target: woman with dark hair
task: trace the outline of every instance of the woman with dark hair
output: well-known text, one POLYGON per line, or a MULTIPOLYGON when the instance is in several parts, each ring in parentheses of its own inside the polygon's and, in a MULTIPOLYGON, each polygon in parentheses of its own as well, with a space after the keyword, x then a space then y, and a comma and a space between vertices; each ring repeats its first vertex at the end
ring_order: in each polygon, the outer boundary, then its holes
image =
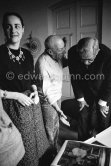
POLYGON ((25 49, 20 47, 20 42, 22 38, 24 31, 24 25, 22 17, 17 13, 13 13, 9 12, 3 16, 3 20, 2 24, 5 36, 5 44, 1 45, 0 48, 0 90, 3 103, 4 109, 7 113, 20 132, 22 136, 23 141, 25 148, 25 154, 23 158, 20 162, 19 165, 26 166, 35 166, 39 165, 39 159, 41 160, 42 156, 44 155, 47 150, 49 146, 48 140, 46 135, 43 122, 41 109, 40 108, 38 95, 36 85, 34 85, 33 72, 34 67, 33 63, 33 59, 29 51, 25 49))

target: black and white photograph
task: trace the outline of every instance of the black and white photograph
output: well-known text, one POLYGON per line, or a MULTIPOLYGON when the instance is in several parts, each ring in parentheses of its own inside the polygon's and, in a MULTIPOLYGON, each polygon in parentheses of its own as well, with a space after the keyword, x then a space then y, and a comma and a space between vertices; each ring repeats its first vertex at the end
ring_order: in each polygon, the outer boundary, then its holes
MULTIPOLYGON (((0 3, 0 166, 51 166, 57 157, 66 141, 69 140, 92 143, 89 139, 96 138, 93 143, 101 145, 111 148, 111 135, 107 133, 107 129, 111 127, 111 0, 17 0, 1 0, 0 3), (104 133, 100 138, 102 132, 104 133)), ((68 154, 71 159, 67 164, 78 165, 84 165, 99 166, 103 156, 106 162, 107 148, 101 148, 96 150, 95 146, 92 145, 87 148, 76 147, 68 154), (77 159, 71 160, 73 155, 75 159, 78 154, 77 159), (77 154, 74 155, 76 150, 77 154)), ((61 161, 60 162, 65 166, 66 162, 61 161)))
POLYGON ((58 163, 58 165, 63 166, 106 166, 104 165, 110 166, 111 162, 111 148, 108 148, 104 146, 97 145, 97 142, 96 145, 88 144, 81 142, 73 141, 69 140, 67 144, 63 154, 60 159, 58 163))

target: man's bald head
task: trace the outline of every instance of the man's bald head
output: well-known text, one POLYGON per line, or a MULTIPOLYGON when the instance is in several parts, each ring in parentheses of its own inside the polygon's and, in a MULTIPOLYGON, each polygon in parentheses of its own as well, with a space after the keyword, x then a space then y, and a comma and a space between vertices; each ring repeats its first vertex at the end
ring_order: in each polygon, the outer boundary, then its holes
POLYGON ((51 35, 47 37, 44 44, 45 46, 46 51, 55 59, 61 59, 63 55, 65 52, 65 44, 63 40, 60 36, 55 35, 51 35))
POLYGON ((59 46, 60 46, 64 47, 64 43, 62 39, 62 38, 56 35, 51 35, 47 37, 44 44, 45 44, 45 48, 48 49, 52 49, 53 47, 53 49, 59 46))

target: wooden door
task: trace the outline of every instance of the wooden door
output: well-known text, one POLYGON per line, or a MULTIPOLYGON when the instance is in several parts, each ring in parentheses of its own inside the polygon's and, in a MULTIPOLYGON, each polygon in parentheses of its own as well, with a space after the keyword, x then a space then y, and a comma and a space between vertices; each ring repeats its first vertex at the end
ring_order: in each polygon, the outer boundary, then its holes
MULTIPOLYGON (((100 36, 99 25, 100 16, 98 8, 98 0, 92 0, 94 1, 88 0, 67 0, 69 1, 65 1, 58 3, 51 8, 52 12, 52 23, 51 21, 53 29, 51 33, 60 35, 62 37, 66 37, 67 41, 67 50, 73 45, 75 45, 79 40, 80 39, 87 36, 96 37, 98 38, 100 36)), ((63 99, 70 98, 74 97, 74 95, 70 81, 70 77, 68 67, 65 67, 64 70, 63 84, 62 97, 63 99)))
POLYGON ((101 27, 100 29, 101 23, 101 6, 100 1, 96 0, 90 1, 92 0, 81 0, 77 1, 77 41, 80 41, 78 40, 84 37, 97 37, 100 41, 101 37, 101 27))
MULTIPOLYGON (((68 51, 69 48, 74 44, 76 44, 76 3, 67 4, 63 3, 64 4, 58 5, 52 9, 53 13, 53 33, 58 35, 62 37, 65 37, 67 41, 66 50, 68 51)), ((70 77, 68 67, 65 67, 63 71, 63 80, 62 99, 67 98, 72 98, 74 95, 72 89, 72 87, 70 81, 70 77)))

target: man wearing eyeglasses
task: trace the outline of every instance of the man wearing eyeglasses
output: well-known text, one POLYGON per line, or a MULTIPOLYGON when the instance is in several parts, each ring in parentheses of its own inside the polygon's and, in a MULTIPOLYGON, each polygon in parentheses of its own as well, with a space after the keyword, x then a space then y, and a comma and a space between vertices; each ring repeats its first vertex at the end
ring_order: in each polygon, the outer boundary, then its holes
MULTIPOLYGON (((78 43, 69 49, 68 54, 68 63, 73 91, 75 96, 76 109, 78 109, 79 113, 78 122, 78 139, 81 140, 85 140, 89 138, 90 136, 90 131, 96 129, 97 132, 100 132, 110 126, 111 120, 111 115, 110 111, 111 103, 111 50, 106 46, 102 44, 99 44, 97 39, 96 38, 86 37, 87 38, 82 38, 78 43)), ((74 112, 75 108, 73 110, 73 115, 74 117, 74 112)))

